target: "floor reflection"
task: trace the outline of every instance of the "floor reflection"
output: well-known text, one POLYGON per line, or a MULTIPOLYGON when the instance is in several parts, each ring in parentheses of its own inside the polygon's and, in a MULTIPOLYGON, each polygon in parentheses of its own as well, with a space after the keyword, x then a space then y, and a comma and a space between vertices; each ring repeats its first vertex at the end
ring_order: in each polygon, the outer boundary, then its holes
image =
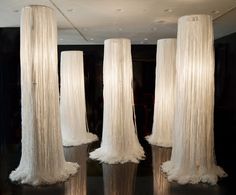
POLYGON ((84 145, 73 147, 68 147, 64 148, 65 157, 67 161, 73 162, 77 162, 80 166, 78 173, 72 177, 66 182, 65 183, 65 195, 86 195, 87 193, 87 167, 88 151, 87 153, 88 144, 84 144, 84 145))
POLYGON ((164 195, 169 194, 170 189, 170 185, 166 178, 165 177, 161 172, 161 171, 160 167, 162 163, 170 159, 171 153, 171 148, 166 148, 162 147, 152 146, 152 151, 153 175, 153 183, 154 191, 153 189, 154 195, 164 195))
MULTIPOLYGON (((190 185, 180 185, 174 182, 169 183, 159 168, 162 163, 170 158, 171 149, 154 146, 150 149, 150 145, 147 145, 146 150, 147 158, 138 164, 131 163, 111 165, 107 164, 102 164, 97 161, 88 160, 88 154, 87 150, 90 147, 96 147, 101 143, 98 143, 93 146, 89 145, 83 145, 75 147, 70 147, 64 148, 64 150, 67 161, 79 162, 80 168, 78 173, 67 181, 63 183, 59 183, 54 185, 33 187, 26 185, 20 185, 9 181, 8 175, 19 163, 21 152, 20 147, 16 146, 7 148, 9 149, 5 152, 0 152, 0 195, 80 195, 130 195, 134 194, 139 195, 218 195, 233 195, 235 180, 234 181, 235 176, 233 171, 229 172, 230 174, 228 178, 220 180, 218 185, 212 186, 206 184, 190 185)), ((232 159, 232 163, 232 168, 235 163, 232 159)))
POLYGON ((2 152, 1 154, 0 152, 0 194, 5 194, 9 191, 11 190, 7 182, 8 178, 9 171, 8 170, 6 167, 8 167, 8 159, 6 154, 2 152))
POLYGON ((17 185, 13 190, 12 194, 21 195, 42 195, 40 194, 47 195, 64 195, 64 185, 63 183, 59 183, 59 184, 43 186, 39 186, 35 187, 27 185, 17 185))
POLYGON ((134 194, 135 188, 135 183, 137 168, 138 164, 134 163, 116 164, 107 164, 103 163, 102 168, 103 166, 103 172, 104 190, 104 194, 107 195, 130 195, 134 194))

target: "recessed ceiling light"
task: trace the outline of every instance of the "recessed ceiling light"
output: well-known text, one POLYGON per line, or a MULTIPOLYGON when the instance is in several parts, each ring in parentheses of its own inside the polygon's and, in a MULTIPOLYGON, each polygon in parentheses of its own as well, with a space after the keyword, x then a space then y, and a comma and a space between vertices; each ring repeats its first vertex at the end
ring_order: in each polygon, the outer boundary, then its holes
POLYGON ((91 41, 95 40, 93 39, 95 38, 90 38, 91 41))
POLYGON ((164 12, 169 13, 173 12, 173 10, 169 8, 167 9, 165 9, 164 12))
POLYGON ((117 8, 116 11, 118 12, 122 12, 125 11, 121 8, 117 8))
POLYGON ((157 27, 153 27, 152 29, 153 31, 157 31, 157 27))
POLYGON ((67 9, 67 12, 72 12, 73 11, 72 7, 71 9, 67 9))
POLYGON ((148 38, 144 38, 144 41, 148 41, 148 38))
POLYGON ((118 31, 123 31, 123 29, 122 28, 118 28, 118 31))
POLYGON ((13 12, 18 13, 20 11, 17 9, 15 10, 13 10, 13 12))
POLYGON ((160 24, 164 24, 165 22, 165 20, 155 20, 155 23, 160 24))
POLYGON ((58 39, 61 41, 63 41, 63 38, 58 39))
POLYGON ((210 12, 213 14, 219 14, 221 12, 218 10, 214 10, 210 12))
POLYGON ((141 40, 140 44, 144 44, 143 40, 142 42, 141 40))

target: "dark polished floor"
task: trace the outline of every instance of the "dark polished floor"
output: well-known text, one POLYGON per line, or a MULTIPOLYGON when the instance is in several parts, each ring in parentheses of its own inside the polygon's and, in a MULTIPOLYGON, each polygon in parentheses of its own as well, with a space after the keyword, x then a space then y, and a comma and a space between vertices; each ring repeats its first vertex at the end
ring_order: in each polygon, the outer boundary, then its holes
MULTIPOLYGON (((210 186, 206 184, 190 185, 179 185, 175 183, 169 183, 159 169, 161 163, 170 158, 171 149, 158 147, 148 145, 144 140, 140 140, 146 152, 146 159, 138 164, 130 163, 112 165, 101 163, 88 159, 88 152, 99 146, 99 142, 88 145, 84 145, 75 147, 70 147, 64 148, 65 156, 68 161, 78 162, 80 166, 79 172, 64 183, 61 183, 49 186, 33 187, 26 185, 19 185, 11 183, 8 178, 9 173, 18 165, 20 158, 20 145, 11 146, 1 152, 0 161, 0 195, 82 195, 103 195, 130 195, 134 194, 141 195, 220 195, 232 195, 236 194, 234 184, 234 175, 232 170, 228 178, 220 180, 216 186, 210 186)), ((226 170, 230 170, 229 166, 226 170)), ((231 165, 236 164, 236 161, 231 165)))

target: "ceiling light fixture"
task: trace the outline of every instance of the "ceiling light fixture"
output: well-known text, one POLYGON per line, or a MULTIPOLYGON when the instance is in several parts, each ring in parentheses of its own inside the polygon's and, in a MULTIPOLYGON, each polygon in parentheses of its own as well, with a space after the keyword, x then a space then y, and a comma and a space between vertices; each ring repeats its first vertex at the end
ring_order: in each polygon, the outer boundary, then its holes
POLYGON ((121 8, 117 8, 116 11, 118 12, 122 12, 125 11, 121 8))
POLYGON ((20 11, 17 9, 15 10, 13 10, 13 12, 18 13, 20 11))
POLYGON ((165 9, 164 12, 169 13, 173 12, 173 10, 169 8, 167 9, 165 9))
POLYGON ((95 40, 93 39, 95 38, 90 38, 91 41, 95 40))
POLYGON ((221 12, 218 10, 214 10, 210 12, 213 14, 219 14, 221 12))
POLYGON ((152 29, 153 31, 157 31, 157 27, 153 27, 152 29))
POLYGON ((160 24, 164 24, 166 22, 163 20, 156 20, 155 23, 160 24))
POLYGON ((144 41, 148 41, 148 38, 144 38, 144 41))

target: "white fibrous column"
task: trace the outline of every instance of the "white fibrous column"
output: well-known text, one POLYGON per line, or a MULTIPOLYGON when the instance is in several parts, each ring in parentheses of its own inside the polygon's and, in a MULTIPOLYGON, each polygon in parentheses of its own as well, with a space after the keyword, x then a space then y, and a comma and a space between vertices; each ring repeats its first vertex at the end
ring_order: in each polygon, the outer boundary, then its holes
POLYGON ((137 163, 144 158, 144 151, 138 140, 135 122, 134 104, 133 95, 133 88, 132 86, 133 78, 131 52, 131 42, 127 39, 109 39, 105 41, 103 69, 103 79, 104 83, 103 94, 104 100, 103 123, 103 130, 101 147, 90 153, 90 158, 99 160, 110 164, 117 163, 124 163, 129 161, 137 163))
POLYGON ((174 117, 175 90, 175 83, 176 61, 176 39, 162 39, 157 42, 156 66, 156 72, 155 95, 155 102, 153 122, 152 133, 151 135, 146 137, 146 138, 150 144, 165 147, 172 147, 172 136, 174 117))
POLYGON ((213 116, 214 108, 214 62, 212 21, 211 17, 207 15, 192 15, 181 17, 178 22, 177 44, 176 73, 176 98, 175 115, 173 135, 173 149, 170 161, 165 162, 162 166, 163 171, 167 173, 168 179, 170 181, 176 181, 181 184, 203 182, 213 184, 217 183, 218 177, 222 177, 226 175, 222 169, 216 165, 214 150, 213 116))
POLYGON ((85 97, 84 78, 83 51, 65 51, 61 53, 61 71, 60 69, 61 75, 60 105, 61 115, 61 125, 63 145, 66 146, 72 146, 79 145, 87 143, 92 142, 98 139, 96 135, 88 132, 88 129, 86 113, 86 102, 85 97))
POLYGON ((57 29, 56 22, 53 10, 44 6, 29 6, 22 9, 21 20, 21 43, 20 47, 21 57, 21 94, 22 116, 22 153, 20 163, 17 169, 10 174, 10 180, 25 184, 35 185, 46 184, 50 184, 66 180, 72 174, 76 174, 79 165, 75 163, 66 162, 64 156, 62 142, 60 125, 59 104, 59 97, 57 59, 57 29))

